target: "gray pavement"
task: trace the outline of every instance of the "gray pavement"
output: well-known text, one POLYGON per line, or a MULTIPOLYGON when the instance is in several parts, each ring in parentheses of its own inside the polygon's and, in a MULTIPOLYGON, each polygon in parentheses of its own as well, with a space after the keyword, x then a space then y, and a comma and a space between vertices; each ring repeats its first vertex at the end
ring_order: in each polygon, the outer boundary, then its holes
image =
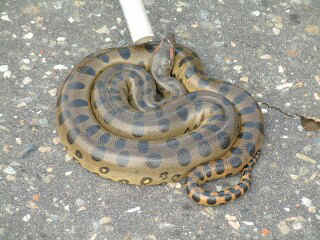
MULTIPOLYGON (((15 0, 2 0, 0 4, 0 159, 0 240, 73 239, 101 240, 106 239, 136 240, 177 239, 299 239, 316 240, 320 238, 320 132, 304 132, 298 119, 291 119, 279 111, 262 106, 265 118, 266 139, 262 155, 254 171, 252 188, 243 198, 224 206, 214 207, 199 206, 187 198, 183 185, 179 183, 153 187, 128 186, 103 179, 87 171, 67 156, 57 137, 55 125, 55 113, 56 91, 73 66, 85 56, 99 48, 123 46, 131 43, 128 31, 118 1, 112 0, 15 0)), ((257 100, 277 107, 287 113, 293 113, 320 118, 320 0, 218 0, 166 1, 144 0, 155 33, 160 36, 168 30, 174 31, 179 42, 193 48, 202 58, 211 76, 231 82, 250 91, 257 100)), ((208 186, 221 188, 236 183, 239 177, 209 183, 208 186)))

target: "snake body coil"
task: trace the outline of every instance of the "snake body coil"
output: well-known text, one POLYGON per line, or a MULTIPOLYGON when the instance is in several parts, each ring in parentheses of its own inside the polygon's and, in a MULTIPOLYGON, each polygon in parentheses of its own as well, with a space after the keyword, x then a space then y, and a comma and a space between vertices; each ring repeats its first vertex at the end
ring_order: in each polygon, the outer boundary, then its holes
POLYGON ((102 50, 87 57, 76 65, 63 84, 60 90, 57 103, 57 114, 58 132, 62 142, 70 153, 87 169, 105 178, 124 183, 144 185, 160 184, 179 180, 187 176, 187 194, 199 204, 210 205, 218 205, 237 198, 245 193, 250 185, 252 168, 263 141, 263 118, 259 107, 249 93, 228 83, 208 78, 204 73, 199 57, 191 49, 175 44, 171 75, 176 78, 163 76, 162 72, 157 73, 157 66, 162 67, 156 60, 161 52, 161 45, 157 42, 150 42, 134 46, 102 50), (239 173, 243 172, 240 181, 237 185, 219 192, 206 192, 199 186, 207 181, 239 173))

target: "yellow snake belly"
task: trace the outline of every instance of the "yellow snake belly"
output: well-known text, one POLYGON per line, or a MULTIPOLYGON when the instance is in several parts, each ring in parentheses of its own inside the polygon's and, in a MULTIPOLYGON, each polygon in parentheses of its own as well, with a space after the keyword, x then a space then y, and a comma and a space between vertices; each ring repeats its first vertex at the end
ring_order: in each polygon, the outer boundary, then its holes
POLYGON ((248 92, 225 82, 208 78, 204 72, 200 59, 192 50, 180 45, 176 46, 172 74, 186 89, 188 93, 161 106, 147 106, 148 102, 139 101, 135 107, 130 104, 133 97, 127 91, 134 89, 144 99, 147 91, 156 91, 151 77, 142 73, 150 71, 153 54, 158 43, 150 42, 134 46, 101 50, 88 56, 75 66, 60 88, 57 104, 57 117, 58 133, 68 152, 74 156, 84 168, 105 178, 123 183, 143 185, 149 185, 175 182, 187 176, 187 192, 190 198, 203 205, 219 205, 235 199, 244 194, 250 186, 252 169, 263 142, 263 117, 258 105, 248 92), (236 185, 219 192, 208 192, 201 189, 201 184, 210 180, 240 173, 242 172, 241 181, 236 185), (147 111, 139 111, 140 105, 147 111), (148 87, 144 86, 147 81, 148 87))

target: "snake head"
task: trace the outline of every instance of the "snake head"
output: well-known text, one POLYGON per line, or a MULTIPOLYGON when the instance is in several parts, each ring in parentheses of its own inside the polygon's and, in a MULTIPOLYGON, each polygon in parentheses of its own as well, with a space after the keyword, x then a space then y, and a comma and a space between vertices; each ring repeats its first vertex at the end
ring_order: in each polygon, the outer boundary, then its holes
POLYGON ((174 33, 168 33, 166 37, 161 40, 159 44, 155 49, 153 58, 152 67, 158 74, 156 75, 171 75, 171 72, 173 67, 175 55, 175 38, 173 34, 174 33))

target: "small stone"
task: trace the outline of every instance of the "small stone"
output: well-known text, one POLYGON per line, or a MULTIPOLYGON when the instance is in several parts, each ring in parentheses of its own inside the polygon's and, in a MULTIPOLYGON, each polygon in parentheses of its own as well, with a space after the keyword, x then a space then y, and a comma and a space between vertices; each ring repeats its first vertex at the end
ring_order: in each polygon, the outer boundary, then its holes
POLYGON ((244 82, 248 83, 248 76, 244 76, 240 78, 241 83, 242 82, 244 82))
POLYGON ((72 171, 67 171, 66 173, 65 171, 65 176, 68 176, 72 174, 72 171))
POLYGON ((244 223, 246 225, 250 226, 254 226, 254 223, 249 221, 242 221, 242 223, 244 223))
POLYGON ((225 219, 228 220, 228 224, 233 228, 236 230, 239 230, 240 228, 240 223, 238 222, 236 217, 231 215, 227 215, 229 214, 225 215, 225 219))
POLYGON ((7 175, 6 178, 7 181, 12 182, 16 180, 16 177, 12 175, 7 175))
POLYGON ((26 214, 28 215, 26 215, 21 219, 25 222, 28 222, 31 218, 30 214, 26 214))
POLYGON ((314 214, 315 212, 316 214, 316 209, 317 211, 316 207, 309 207, 308 210, 309 212, 314 214))
POLYGON ((10 166, 9 166, 3 170, 3 172, 9 175, 15 175, 16 173, 15 169, 10 166))
POLYGON ((8 65, 0 65, 0 72, 3 72, 8 71, 8 65))
POLYGON ((256 16, 260 16, 261 12, 260 14, 260 11, 256 10, 257 11, 253 11, 252 10, 251 15, 256 16))
POLYGON ((110 31, 106 25, 104 25, 104 26, 96 30, 95 31, 100 34, 110 34, 110 31))
POLYGON ((32 79, 29 77, 25 77, 22 82, 25 86, 26 85, 32 82, 32 79))
POLYGON ((47 167, 47 172, 50 173, 53 171, 53 168, 49 167, 48 169, 47 167))
POLYGON ((67 153, 65 156, 65 161, 68 162, 72 160, 73 158, 73 156, 67 153))
POLYGON ((62 42, 66 40, 66 37, 59 37, 56 39, 58 42, 62 42))
POLYGON ((105 37, 105 42, 111 42, 111 38, 107 37, 106 39, 105 37))
POLYGON ((39 148, 35 145, 33 144, 28 144, 24 150, 22 151, 21 158, 27 158, 30 154, 38 149, 39 148))
POLYGON ((127 213, 140 212, 141 208, 142 207, 137 206, 139 207, 132 208, 126 211, 127 213))
POLYGON ((57 88, 54 88, 48 91, 48 93, 53 97, 55 97, 57 93, 57 88))
POLYGON ((20 145, 22 144, 22 142, 21 138, 16 138, 16 143, 20 145))
POLYGON ((11 22, 11 20, 8 15, 2 15, 1 18, 1 20, 11 22))
POLYGON ((51 152, 52 148, 48 146, 43 146, 39 147, 38 151, 39 149, 39 152, 44 153, 51 152))
POLYGON ((59 64, 57 65, 56 65, 53 67, 55 71, 56 70, 67 70, 68 69, 65 65, 59 64))
POLYGON ((71 24, 72 23, 74 22, 74 19, 71 17, 69 17, 68 20, 71 24))
POLYGON ((79 207, 80 207, 85 205, 85 201, 79 198, 77 200, 76 198, 75 204, 79 207))
POLYGON ((112 220, 111 217, 105 216, 106 217, 102 217, 99 221, 100 224, 102 225, 111 223, 112 220))
POLYGON ((297 158, 310 163, 315 164, 317 163, 317 161, 301 153, 296 153, 296 156, 297 158))
POLYGON ((59 137, 55 137, 54 139, 53 137, 53 143, 56 145, 60 143, 60 138, 59 137))
POLYGON ((32 39, 33 37, 33 33, 30 32, 30 33, 25 34, 23 37, 23 39, 32 39))
POLYGON ((238 73, 241 73, 242 72, 242 68, 244 68, 240 65, 236 65, 232 68, 238 73))
POLYGON ((11 76, 11 71, 5 71, 3 75, 4 78, 7 79, 5 78, 10 78, 11 76))
POLYGON ((278 90, 282 90, 290 88, 293 86, 293 83, 288 82, 288 83, 281 84, 276 86, 277 91, 278 90))
POLYGON ((320 28, 316 25, 307 25, 304 30, 306 30, 304 31, 312 35, 319 35, 320 33, 320 28))
POLYGON ((312 200, 309 199, 305 197, 304 196, 301 200, 303 206, 304 205, 307 207, 313 207, 312 200))
POLYGON ((37 209, 38 207, 36 203, 32 201, 28 201, 26 205, 26 207, 30 208, 31 209, 37 209))
POLYGON ((304 227, 303 226, 301 222, 295 222, 292 224, 292 228, 295 230, 300 230, 304 227))
POLYGON ((259 59, 268 60, 272 59, 272 56, 268 54, 265 54, 259 57, 261 58, 259 59))
POLYGON ((284 69, 283 66, 279 65, 278 68, 278 72, 280 73, 284 73, 284 69))
POLYGON ((19 103, 17 104, 17 108, 27 107, 26 106, 28 105, 24 102, 19 103))
POLYGON ((175 226, 175 225, 170 223, 164 222, 165 223, 160 223, 159 226, 160 230, 172 228, 176 227, 175 226))
POLYGON ((271 234, 271 231, 269 229, 265 228, 264 227, 261 231, 261 235, 263 236, 267 236, 271 234))
POLYGON ((290 229, 286 222, 287 221, 281 221, 278 225, 278 227, 280 231, 283 235, 287 235, 290 231, 290 229))
POLYGON ((274 27, 273 29, 272 27, 272 30, 274 34, 275 35, 279 35, 280 33, 280 29, 274 27))

